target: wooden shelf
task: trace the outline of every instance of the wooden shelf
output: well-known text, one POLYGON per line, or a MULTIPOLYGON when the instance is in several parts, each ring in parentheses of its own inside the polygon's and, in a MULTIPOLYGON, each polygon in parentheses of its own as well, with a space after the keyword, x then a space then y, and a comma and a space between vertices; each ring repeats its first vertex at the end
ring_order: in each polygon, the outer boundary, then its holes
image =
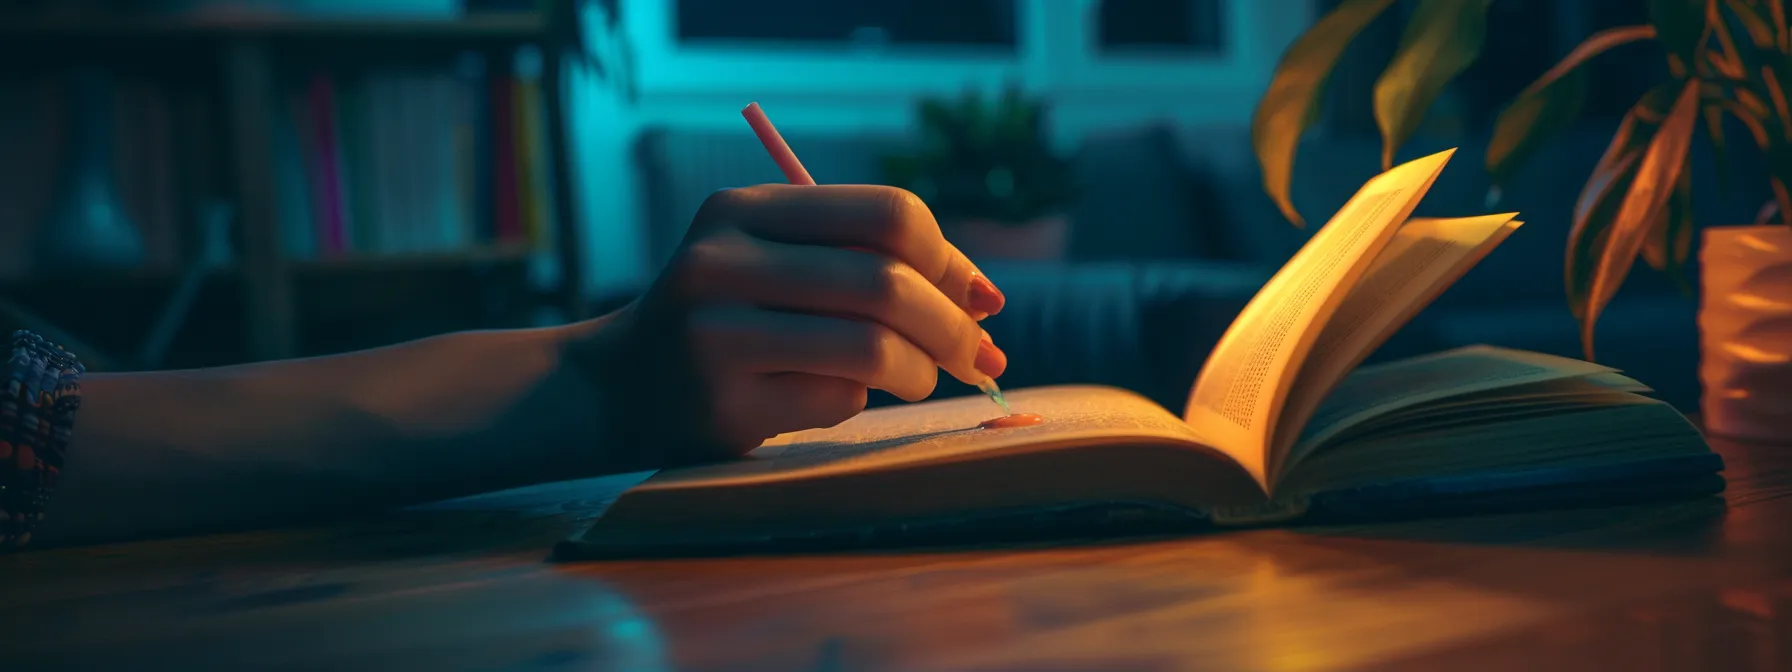
POLYGON ((544 14, 533 12, 509 14, 469 15, 453 18, 364 17, 360 18, 309 17, 275 14, 247 14, 180 16, 151 16, 55 14, 44 16, 12 17, 0 16, 0 44, 24 41, 105 40, 126 40, 156 42, 235 37, 251 37, 299 41, 385 40, 492 41, 522 41, 546 37, 550 26, 544 14))
MULTIPOLYGON (((476 51, 499 57, 526 44, 542 49, 541 101, 547 158, 554 178, 551 194, 556 245, 540 251, 556 256, 563 271, 552 296, 574 320, 584 317, 582 270, 578 263, 578 203, 572 191, 562 70, 564 57, 580 52, 575 0, 542 0, 532 12, 475 14, 442 18, 306 16, 248 12, 173 14, 50 10, 34 13, 0 13, 0 78, 19 70, 32 77, 42 73, 39 63, 143 71, 204 93, 203 107, 216 106, 216 151, 214 171, 230 175, 220 193, 231 198, 239 218, 238 257, 242 263, 214 272, 207 282, 229 285, 236 291, 249 360, 294 356, 314 314, 301 315, 314 288, 358 296, 380 288, 465 280, 494 283, 493 275, 523 276, 532 249, 498 246, 453 252, 394 255, 355 255, 313 260, 282 260, 274 184, 272 124, 281 104, 281 80, 302 69, 350 71, 368 67, 444 66, 444 58, 476 51)), ((128 284, 172 282, 181 271, 141 269, 0 279, 0 291, 45 296, 82 290, 109 297, 128 284)))
MULTIPOLYGON (((467 249, 437 252, 392 254, 357 254, 318 259, 291 260, 286 263, 290 272, 310 276, 342 274, 433 271, 452 271, 488 265, 512 265, 524 263, 536 250, 528 245, 494 245, 467 249)), ((89 286, 170 282, 184 275, 182 269, 138 268, 121 268, 0 277, 0 291, 23 291, 61 284, 89 286)), ((239 274, 240 267, 228 265, 212 270, 210 276, 231 276, 239 274)))

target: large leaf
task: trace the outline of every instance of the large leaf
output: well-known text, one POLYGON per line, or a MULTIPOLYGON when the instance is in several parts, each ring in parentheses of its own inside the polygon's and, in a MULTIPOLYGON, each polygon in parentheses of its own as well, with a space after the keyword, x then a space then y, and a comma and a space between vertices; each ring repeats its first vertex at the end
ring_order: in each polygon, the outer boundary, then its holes
POLYGON ((1384 171, 1392 167, 1395 153, 1418 128, 1426 112, 1448 83, 1477 59, 1485 41, 1487 13, 1491 0, 1420 0, 1402 36, 1400 45, 1390 64, 1375 84, 1374 112, 1383 137, 1382 163, 1384 171))
POLYGON ((1610 228, 1653 133, 1653 127, 1641 122, 1641 110, 1652 102, 1646 97, 1626 115, 1578 197, 1574 208, 1572 226, 1568 235, 1564 272, 1565 289, 1571 311, 1577 320, 1584 320, 1586 299, 1591 289, 1590 261, 1609 236, 1610 228))
POLYGON ((1297 227, 1304 226, 1304 221, 1293 206, 1290 192, 1294 160, 1301 137, 1317 118, 1326 82, 1349 43, 1369 24, 1390 6, 1394 0, 1344 0, 1292 44, 1283 55, 1266 92, 1254 112, 1252 127, 1253 147, 1262 169, 1264 190, 1275 202, 1286 218, 1297 227))
POLYGON ((1586 298, 1591 290, 1593 261, 1609 236, 1610 229, 1645 152, 1678 87, 1678 83, 1670 82, 1653 87, 1627 112, 1595 167, 1576 202, 1565 255, 1564 280, 1568 303, 1575 318, 1581 321, 1585 316, 1586 298))
POLYGON ((1636 176, 1612 224, 1609 238, 1598 252, 1581 328, 1583 350, 1590 361, 1594 358, 1594 331, 1599 314, 1616 293, 1637 258, 1650 224, 1663 212, 1684 168, 1699 111, 1699 82, 1692 80, 1686 83, 1643 157, 1636 176))
POLYGON ((1618 46, 1655 37, 1655 29, 1650 25, 1613 28, 1602 31, 1585 40, 1553 67, 1519 94, 1499 115, 1487 150, 1486 165, 1492 186, 1497 190, 1542 145, 1572 124, 1586 97, 1586 74, 1580 67, 1594 57, 1618 46))
POLYGON ((1642 253, 1643 259, 1653 268, 1664 273, 1685 292, 1691 292, 1691 286, 1684 274, 1684 265, 1690 253, 1694 224, 1692 216, 1691 189, 1691 171, 1683 168, 1665 209, 1646 234, 1643 242, 1642 253))
POLYGON ((1725 4, 1743 28, 1751 44, 1758 49, 1771 50, 1776 48, 1775 32, 1772 26, 1753 3, 1747 0, 1725 0, 1725 4))
POLYGON ((1786 12, 1782 0, 1767 0, 1769 11, 1769 19, 1776 32, 1776 45, 1781 52, 1792 51, 1792 44, 1788 44, 1788 29, 1786 12))

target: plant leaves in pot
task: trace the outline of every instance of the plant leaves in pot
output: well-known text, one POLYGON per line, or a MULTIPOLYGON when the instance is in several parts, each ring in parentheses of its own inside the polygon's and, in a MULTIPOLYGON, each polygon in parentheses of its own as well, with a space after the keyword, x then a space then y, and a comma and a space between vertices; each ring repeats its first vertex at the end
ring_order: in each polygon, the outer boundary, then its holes
POLYGON ((919 101, 916 112, 921 137, 910 151, 881 157, 885 184, 907 189, 922 199, 937 217, 947 238, 973 259, 1057 260, 1065 257, 1070 225, 1064 213, 1072 197, 1068 163, 1054 152, 1045 134, 1045 106, 1011 87, 994 101, 971 89, 956 99, 928 98, 919 101))
MULTIPOLYGON (((1737 120, 1766 159, 1766 178, 1774 196, 1753 226, 1705 226, 1700 269, 1701 408, 1706 431, 1732 437, 1782 440, 1792 436, 1792 230, 1784 213, 1792 213, 1792 108, 1785 93, 1792 87, 1792 29, 1780 0, 1643 0, 1649 13, 1647 24, 1610 28, 1590 36, 1512 100, 1498 116, 1485 158, 1495 201, 1501 187, 1538 149, 1569 127, 1579 113, 1587 88, 1586 62, 1630 44, 1653 41, 1663 48, 1670 76, 1637 101, 1619 125, 1575 204, 1563 272, 1569 308, 1580 323, 1584 357, 1595 359, 1595 324, 1638 258, 1692 290, 1683 273, 1695 239, 1688 154, 1694 135, 1705 133, 1718 158, 1719 180, 1726 180, 1724 121, 1737 120)), ((1300 134, 1315 121, 1325 82, 1347 46, 1363 28, 1394 4, 1391 0, 1343 0, 1287 49, 1253 119, 1253 139, 1268 193, 1297 227, 1301 223, 1290 198, 1291 170, 1300 134)), ((1489 0, 1418 0, 1393 61, 1375 85, 1374 104, 1383 139, 1385 165, 1418 125, 1439 91, 1476 59, 1484 43, 1489 0)))

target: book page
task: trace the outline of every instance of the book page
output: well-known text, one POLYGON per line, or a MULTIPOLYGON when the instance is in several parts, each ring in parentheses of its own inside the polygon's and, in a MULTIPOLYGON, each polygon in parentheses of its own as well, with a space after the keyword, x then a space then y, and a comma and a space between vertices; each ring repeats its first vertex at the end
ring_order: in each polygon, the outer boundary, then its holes
POLYGON ((1545 381, 1612 373, 1613 369, 1584 361, 1488 346, 1472 346, 1360 369, 1346 377, 1317 408, 1284 462, 1283 476, 1298 468, 1298 464, 1327 442, 1360 423, 1418 405, 1452 397, 1540 383, 1545 381))
POLYGON ((1270 473, 1279 473, 1280 466, 1305 423, 1333 386, 1521 225, 1508 214, 1457 219, 1414 219, 1404 224, 1357 285, 1349 291, 1328 323, 1323 327, 1300 369, 1283 411, 1277 417, 1269 453, 1270 473))
POLYGON ((772 438, 740 460, 663 472, 638 486, 647 489, 739 485, 859 471, 894 468, 946 460, 985 459, 1003 452, 1100 443, 1143 442, 1193 446, 1199 443, 1195 431, 1153 401, 1129 391, 1098 386, 1061 386, 1010 391, 1006 397, 1016 412, 1040 414, 1046 421, 1038 425, 992 430, 978 429, 980 423, 1002 413, 983 395, 886 407, 867 411, 834 427, 800 431, 772 438))
POLYGON ((1403 164, 1369 181, 1293 257, 1247 305, 1213 348, 1196 382, 1183 419, 1227 454, 1253 456, 1243 465, 1264 487, 1268 488, 1268 440, 1289 384, 1322 326, 1421 199, 1452 154, 1444 152, 1403 164))

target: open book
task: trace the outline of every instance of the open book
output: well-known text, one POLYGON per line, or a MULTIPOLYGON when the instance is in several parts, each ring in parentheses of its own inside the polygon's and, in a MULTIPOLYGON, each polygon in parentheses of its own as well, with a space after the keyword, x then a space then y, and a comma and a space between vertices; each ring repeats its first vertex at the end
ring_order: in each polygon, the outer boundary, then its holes
POLYGON ((1311 520, 1368 519, 1714 493, 1723 489, 1722 462, 1687 419, 1667 404, 1641 395, 1648 388, 1603 365, 1483 345, 1359 368, 1372 351, 1521 225, 1511 214, 1454 219, 1408 218, 1451 156, 1449 151, 1403 164, 1369 181, 1254 297, 1212 350, 1180 417, 1134 393, 1107 387, 1063 386, 1016 390, 1008 396, 1016 411, 1044 416, 1042 425, 980 430, 978 424, 1000 412, 981 396, 933 401, 869 411, 838 426, 777 436, 742 460, 661 472, 620 496, 588 530, 556 549, 561 557, 749 550, 760 545, 776 548, 994 540, 1020 533, 1098 534, 1311 520))

